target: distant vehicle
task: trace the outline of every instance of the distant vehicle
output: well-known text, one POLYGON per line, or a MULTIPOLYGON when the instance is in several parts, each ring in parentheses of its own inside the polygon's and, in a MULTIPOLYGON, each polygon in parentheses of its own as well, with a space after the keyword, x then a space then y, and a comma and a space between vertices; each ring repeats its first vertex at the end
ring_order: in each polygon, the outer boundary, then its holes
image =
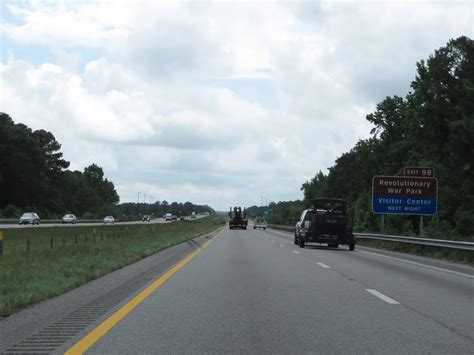
POLYGON ((328 244, 328 247, 338 248, 339 244, 344 244, 348 245, 350 250, 355 250, 355 238, 346 212, 347 204, 345 200, 328 198, 319 198, 314 200, 313 208, 304 210, 300 218, 295 227, 294 243, 304 248, 306 243, 317 243, 328 244))
POLYGON ((166 213, 165 216, 165 220, 167 221, 171 221, 172 219, 172 214, 170 213, 166 213))
POLYGON ((149 215, 144 215, 142 221, 145 222, 150 222, 151 218, 149 215))
POLYGON ((254 229, 261 228, 266 229, 267 225, 266 220, 263 218, 260 217, 255 220, 254 227, 253 227, 254 229))
POLYGON ((20 217, 19 221, 19 225, 26 224, 39 225, 40 223, 40 218, 36 213, 32 212, 27 212, 29 213, 25 213, 20 217))
POLYGON ((184 221, 185 219, 184 215, 183 217, 182 215, 179 219, 180 221, 184 221))
POLYGON ((197 218, 196 217, 196 216, 195 212, 192 212, 191 217, 193 219, 197 218))
POLYGON ((248 222, 247 218, 247 214, 245 209, 244 207, 243 212, 241 207, 234 207, 233 210, 231 206, 229 214, 229 228, 232 229, 247 229, 248 222))
POLYGON ((77 223, 77 219, 75 215, 73 214, 67 214, 63 216, 62 221, 63 224, 75 224, 77 223))
POLYGON ((106 216, 103 221, 104 224, 114 224, 115 221, 113 216, 106 216))
POLYGON ((177 216, 176 215, 172 215, 171 219, 174 221, 178 220, 177 219, 177 216))

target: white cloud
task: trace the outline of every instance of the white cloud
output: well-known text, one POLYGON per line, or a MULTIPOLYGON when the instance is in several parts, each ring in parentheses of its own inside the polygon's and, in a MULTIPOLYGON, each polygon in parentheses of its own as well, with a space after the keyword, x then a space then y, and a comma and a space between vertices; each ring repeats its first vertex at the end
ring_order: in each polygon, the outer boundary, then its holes
POLYGON ((233 204, 258 204, 262 195, 276 201, 301 198, 300 185, 317 172, 332 165, 335 158, 351 148, 359 139, 367 137, 370 129, 365 117, 384 96, 406 94, 415 74, 415 63, 454 37, 473 34, 473 11, 470 3, 388 2, 354 3, 344 2, 222 2, 146 1, 138 3, 124 1, 90 2, 63 1, 51 4, 40 2, 6 4, 10 13, 1 26, 2 36, 9 39, 11 56, 0 64, 0 110, 35 129, 43 128, 52 131, 61 143, 72 168, 79 169, 93 162, 103 166, 107 175, 116 185, 123 201, 135 201, 137 191, 155 196, 155 200, 189 200, 224 209, 233 204), (37 65, 36 52, 39 47, 51 57, 37 65))

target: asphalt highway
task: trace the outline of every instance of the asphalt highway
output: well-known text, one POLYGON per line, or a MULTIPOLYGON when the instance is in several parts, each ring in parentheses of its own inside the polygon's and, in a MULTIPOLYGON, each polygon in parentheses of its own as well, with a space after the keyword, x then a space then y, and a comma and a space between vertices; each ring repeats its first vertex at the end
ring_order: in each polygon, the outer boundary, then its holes
POLYGON ((97 338, 87 352, 91 354, 144 353, 412 353, 472 353, 474 348, 474 274, 406 262, 362 250, 351 252, 346 249, 308 248, 302 249, 293 244, 287 234, 277 232, 228 230, 192 259, 105 334, 97 338))
POLYGON ((474 347, 474 273, 473 267, 360 247, 351 253, 347 248, 331 249, 315 246, 302 249, 294 244, 292 234, 273 230, 223 230, 218 235, 212 234, 173 247, 56 298, 16 314, 0 322, 5 341, 3 349, 15 354, 30 351, 51 353, 126 354, 183 353, 211 354, 234 353, 348 353, 407 353, 472 354, 474 347), (90 315, 113 301, 121 292, 124 296, 122 301, 96 319, 90 315))

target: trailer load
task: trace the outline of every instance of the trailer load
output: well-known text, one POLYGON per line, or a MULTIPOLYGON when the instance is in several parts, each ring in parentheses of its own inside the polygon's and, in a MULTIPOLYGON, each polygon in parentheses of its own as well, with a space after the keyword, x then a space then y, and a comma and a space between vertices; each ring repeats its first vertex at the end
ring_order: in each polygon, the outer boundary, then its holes
POLYGON ((247 229, 248 222, 246 209, 244 207, 243 211, 241 207, 236 207, 232 208, 231 206, 229 214, 229 228, 232 229, 247 229))

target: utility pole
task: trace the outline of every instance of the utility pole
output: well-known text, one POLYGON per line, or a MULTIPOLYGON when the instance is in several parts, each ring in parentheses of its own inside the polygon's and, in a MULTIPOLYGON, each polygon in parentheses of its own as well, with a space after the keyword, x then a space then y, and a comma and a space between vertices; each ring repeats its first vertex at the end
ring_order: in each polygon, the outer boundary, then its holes
POLYGON ((146 194, 144 194, 144 204, 146 204, 146 194))
POLYGON ((139 215, 139 209, 140 197, 140 193, 142 192, 138 192, 137 208, 137 215, 139 215))
POLYGON ((263 207, 263 196, 261 196, 261 207, 263 207))
POLYGON ((268 199, 266 196, 265 199, 266 204, 264 205, 268 206, 268 199))

